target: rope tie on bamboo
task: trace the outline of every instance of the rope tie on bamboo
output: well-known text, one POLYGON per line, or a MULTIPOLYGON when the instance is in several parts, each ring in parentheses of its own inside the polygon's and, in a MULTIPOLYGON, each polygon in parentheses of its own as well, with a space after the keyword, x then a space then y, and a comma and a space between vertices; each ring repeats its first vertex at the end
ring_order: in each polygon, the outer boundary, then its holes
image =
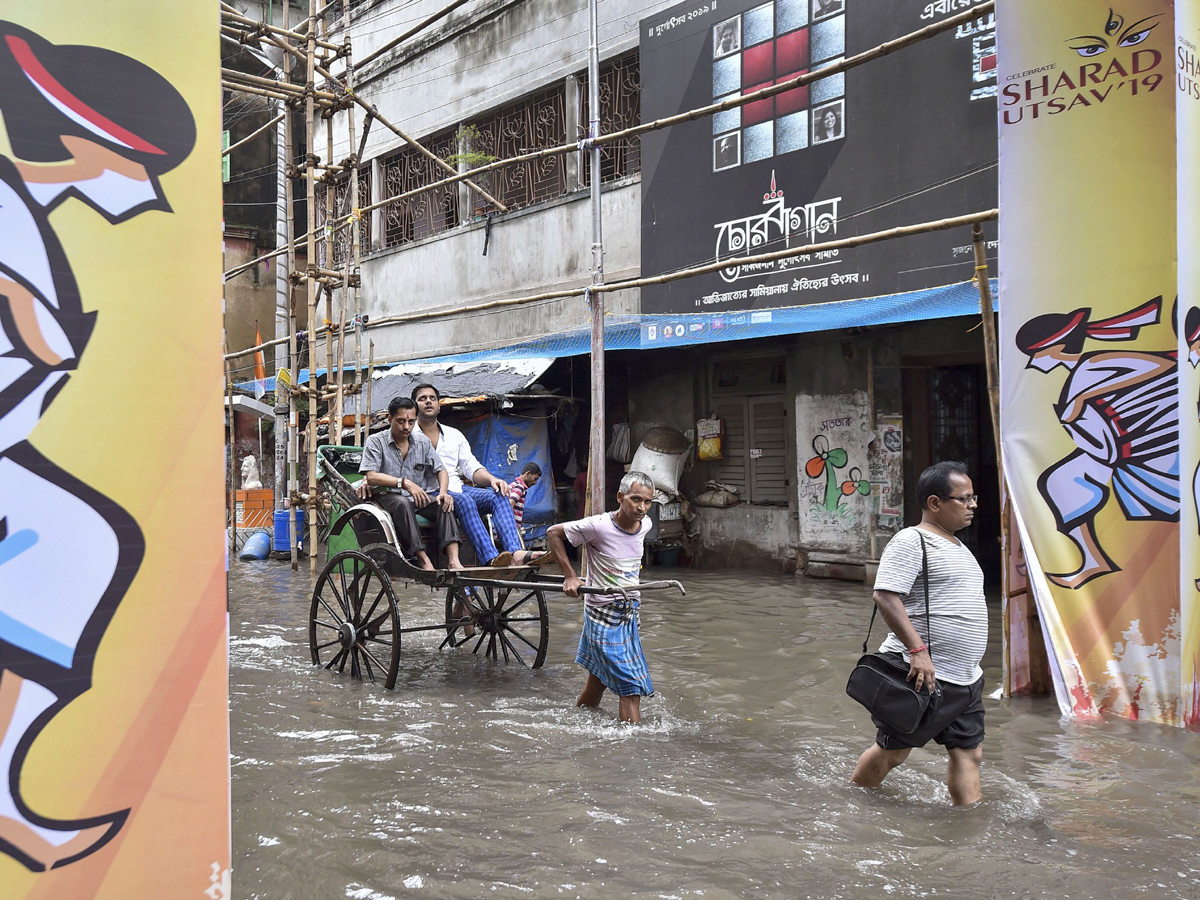
POLYGON ((974 284, 978 284, 979 280, 979 271, 987 271, 989 267, 986 263, 975 267, 973 275, 971 281, 974 284))
POLYGON ((578 148, 580 152, 585 152, 589 150, 593 147, 596 137, 596 124, 590 122, 588 135, 578 141, 578 148))
POLYGON ((590 308, 592 307, 592 291, 590 286, 584 288, 583 295, 584 300, 587 307, 590 308))

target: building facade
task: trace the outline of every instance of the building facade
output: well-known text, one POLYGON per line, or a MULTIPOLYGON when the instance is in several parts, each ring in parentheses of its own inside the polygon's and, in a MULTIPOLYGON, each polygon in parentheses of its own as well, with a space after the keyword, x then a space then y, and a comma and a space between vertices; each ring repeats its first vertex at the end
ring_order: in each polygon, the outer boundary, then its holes
MULTIPOLYGON (((698 418, 719 418, 724 426, 723 459, 691 465, 680 487, 694 498, 710 479, 737 488, 741 503, 728 509, 697 508, 700 565, 754 566, 860 578, 894 531, 914 518, 914 474, 937 459, 964 459, 972 468, 980 494, 996 515, 981 515, 970 539, 998 576, 999 497, 986 387, 969 232, 962 230, 933 284, 958 286, 890 317, 831 317, 807 325, 780 312, 803 306, 804 295, 759 303, 751 324, 734 329, 738 314, 683 317, 657 300, 651 313, 637 288, 605 294, 609 328, 607 421, 629 423, 633 446, 655 424, 694 434, 698 418)), ((497 302, 586 286, 591 280, 592 213, 587 155, 582 148, 481 173, 476 181, 505 211, 463 182, 413 194, 445 173, 381 122, 372 122, 363 145, 357 203, 350 204, 344 179, 334 193, 338 213, 407 195, 361 216, 362 310, 371 319, 425 315, 412 322, 369 330, 378 362, 512 354, 558 356, 585 353, 590 309, 581 295, 490 307, 497 302)), ((493 0, 466 4, 354 72, 354 92, 458 171, 537 150, 577 143, 587 135, 588 3, 493 0)), ((770 74, 781 81, 856 52, 853 24, 846 38, 845 3, 778 0, 729 6, 694 28, 713 67, 711 87, 688 69, 677 88, 686 109, 776 82, 745 82, 765 53, 797 70, 770 74), (731 93, 723 80, 734 55, 741 73, 731 93)), ((702 119, 705 179, 736 168, 748 179, 770 172, 770 195, 784 199, 774 180, 815 178, 816 168, 847 163, 852 144, 836 139, 873 115, 865 100, 861 119, 853 119, 857 76, 851 73, 832 96, 782 94, 770 111, 702 119), (832 105, 840 110, 839 131, 813 131, 832 105), (760 158, 764 122, 770 127, 772 160, 760 158), (801 111, 807 123, 802 154, 794 126, 801 111), (736 133, 737 164, 727 154, 736 133)), ((662 51, 654 58, 654 83, 644 83, 646 38, 665 40, 717 6, 607 0, 599 4, 600 129, 605 135, 641 123, 647 102, 666 108, 662 51)), ((675 164, 675 147, 658 138, 638 136, 603 147, 601 181, 605 281, 614 282, 662 272, 646 259, 647 229, 662 227, 647 199, 643 163, 661 174, 675 164)), ((443 6, 433 0, 358 0, 336 17, 330 40, 349 35, 361 60, 443 6)), ((897 152, 902 177, 873 187, 884 210, 842 208, 824 239, 863 232, 850 213, 903 225, 918 214, 912 195, 892 182, 955 191, 953 177, 926 177, 920 159, 897 152)), ((981 20, 944 41, 976 63, 966 85, 974 119, 991 120, 994 154, 994 82, 986 79, 989 22, 981 20)), ((728 182, 717 192, 699 180, 684 204, 662 204, 672 219, 736 220, 728 182)), ((888 3, 892 31, 903 34, 946 17, 946 11, 888 3)), ((902 280, 906 251, 875 263, 916 299, 918 284, 902 280)), ((334 118, 334 161, 351 154, 345 113, 334 118)), ((878 296, 855 276, 851 301, 878 296)), ((994 169, 976 165, 970 174, 994 185, 994 169)), ((363 139, 362 109, 355 110, 356 141, 363 139)), ((571 396, 587 398, 586 385, 575 380, 571 396)), ((333 251, 339 265, 349 247, 344 239, 333 251)), ((683 248, 697 264, 714 256, 683 248)), ((847 170, 846 178, 862 181, 861 170, 847 170)))

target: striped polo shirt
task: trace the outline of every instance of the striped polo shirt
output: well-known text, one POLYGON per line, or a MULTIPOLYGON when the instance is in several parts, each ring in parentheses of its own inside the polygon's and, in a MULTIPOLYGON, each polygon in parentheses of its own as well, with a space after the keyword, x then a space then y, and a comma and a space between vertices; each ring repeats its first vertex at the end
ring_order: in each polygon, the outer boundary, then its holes
MULTIPOLYGON (((899 531, 887 545, 882 555, 874 588, 900 595, 909 618, 924 643, 928 643, 937 678, 957 685, 971 685, 983 675, 979 664, 987 645, 988 623, 983 587, 983 573, 972 553, 961 543, 915 527, 899 531), (928 557, 929 585, 929 626, 926 625, 924 579, 922 572, 922 536, 928 557)), ((880 647, 881 652, 902 652, 907 662, 908 656, 904 644, 890 632, 880 647)))

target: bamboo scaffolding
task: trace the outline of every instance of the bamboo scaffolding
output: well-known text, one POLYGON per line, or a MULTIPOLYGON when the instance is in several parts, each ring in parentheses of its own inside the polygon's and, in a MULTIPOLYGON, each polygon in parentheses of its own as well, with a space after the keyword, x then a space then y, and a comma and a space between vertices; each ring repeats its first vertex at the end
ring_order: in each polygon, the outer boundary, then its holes
MULTIPOLYGON (((835 75, 923 40, 994 10, 994 0, 990 0, 964 12, 846 59, 841 62, 764 89, 684 113, 621 131, 596 136, 587 142, 602 145, 739 106, 835 75)), ((519 163, 579 151, 579 144, 571 143, 514 156, 472 168, 469 172, 458 173, 444 163, 441 168, 452 173, 442 180, 357 208, 358 214, 367 213, 430 191, 463 181, 470 183, 470 178, 519 163)), ((441 162, 418 143, 383 118, 375 107, 351 93, 356 103, 400 137, 425 153, 437 162, 441 162)), ((226 280, 282 252, 278 250, 239 265, 225 273, 226 280)), ((351 227, 351 214, 334 223, 335 228, 351 227)), ((480 191, 481 196, 488 200, 488 195, 480 191)), ((506 207, 498 205, 499 210, 506 211, 506 207)), ((317 68, 323 74, 330 74, 317 68)))
MULTIPOLYGON (((227 3, 221 2, 221 13, 222 17, 244 24, 264 33, 269 33, 300 42, 307 42, 307 32, 299 32, 271 25, 249 18, 227 3)), ((341 55, 344 48, 339 45, 323 41, 317 40, 313 46, 341 55)), ((311 24, 311 16, 301 23, 302 27, 309 28, 311 24)))
MULTIPOLYGON (((452 184, 462 183, 499 212, 509 208, 475 182, 481 175, 522 162, 586 150, 598 157, 600 147, 780 94, 844 72, 975 19, 995 9, 993 0, 824 68, 748 94, 608 134, 600 134, 595 120, 585 141, 532 151, 459 173, 354 92, 354 71, 349 37, 350 11, 343 5, 347 39, 340 45, 329 40, 328 12, 340 3, 309 0, 308 15, 293 30, 285 2, 282 28, 255 21, 221 2, 222 34, 245 45, 266 43, 283 51, 283 77, 279 80, 222 68, 222 85, 229 90, 267 97, 299 109, 303 100, 305 147, 304 163, 297 169, 291 116, 282 113, 226 150, 226 155, 283 120, 286 160, 306 183, 307 231, 299 237, 285 235, 279 248, 224 272, 226 281, 272 258, 287 255, 291 284, 306 284, 309 386, 299 386, 298 336, 295 298, 289 297, 288 336, 224 354, 230 392, 233 382, 232 360, 287 342, 294 383, 288 394, 288 507, 301 503, 308 514, 308 548, 311 573, 316 574, 318 513, 321 503, 316 478, 317 425, 322 401, 327 404, 331 440, 341 442, 347 394, 355 396, 355 440, 359 446, 370 429, 373 378, 376 365, 374 342, 369 339, 365 397, 367 428, 363 432, 362 333, 367 330, 587 295, 597 306, 592 329, 603 333, 603 294, 694 277, 738 265, 775 261, 818 251, 854 247, 882 240, 982 223, 997 218, 997 210, 898 227, 860 236, 702 264, 656 276, 604 283, 601 233, 595 228, 591 284, 440 310, 424 310, 361 323, 361 214, 452 184), (442 180, 359 208, 359 167, 371 121, 375 120, 447 175, 442 180), (308 465, 308 494, 300 492, 297 398, 306 398, 309 407, 305 448, 308 465), (346 109, 349 156, 334 164, 333 114, 346 109), (355 329, 354 384, 346 385, 346 327, 352 302, 355 329), (326 161, 323 165, 314 153, 317 112, 326 120, 326 161), (317 384, 316 349, 319 337, 324 336, 326 387, 317 384), (350 232, 350 243, 341 266, 334 268, 334 248, 345 230, 350 232), (324 183, 325 228, 317 230, 316 183, 324 183), (336 177, 349 173, 345 204, 335 203, 336 177), (362 144, 356 149, 355 106, 364 109, 362 144), (301 240, 308 254, 304 272, 296 271, 295 254, 301 240), (304 63, 305 84, 291 83, 292 62, 304 63), (327 66, 344 57, 346 70, 334 77, 327 66), (323 325, 317 311, 322 292, 326 302, 323 325), (335 325, 333 292, 341 289, 335 325), (318 75, 328 82, 317 89, 318 75)), ((357 62, 360 70, 468 2, 455 0, 357 62)), ((285 179, 288 231, 294 231, 292 177, 285 179)), ((289 517, 293 569, 298 568, 295 514, 289 517)), ((596 82, 594 50, 589 52, 589 70, 596 82)), ((591 44, 596 45, 594 5, 591 44)))
MULTIPOLYGON (((939 34, 967 21, 971 21, 994 9, 994 0, 990 0, 964 12, 833 64, 768 87, 683 113, 619 131, 597 135, 584 141, 588 147, 611 143, 741 106, 839 74, 939 34)), ((570 143, 506 158, 472 168, 469 172, 455 174, 436 182, 379 201, 361 208, 363 213, 430 191, 515 164, 580 151, 580 143, 570 143)), ((366 108, 366 103, 356 96, 355 101, 366 108)))

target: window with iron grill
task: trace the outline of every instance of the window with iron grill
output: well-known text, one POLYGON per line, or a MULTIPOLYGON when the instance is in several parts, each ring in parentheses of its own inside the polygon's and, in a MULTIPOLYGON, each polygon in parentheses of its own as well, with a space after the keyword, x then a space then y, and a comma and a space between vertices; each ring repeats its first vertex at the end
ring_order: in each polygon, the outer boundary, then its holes
MULTIPOLYGON (((350 180, 348 176, 343 176, 337 183, 334 189, 334 219, 339 222, 353 211, 348 202, 350 180)), ((352 226, 348 225, 338 231, 334 240, 333 255, 333 268, 341 268, 345 264, 352 238, 352 226)), ((359 170, 358 200, 354 208, 362 208, 370 204, 371 200, 370 170, 365 168, 359 170)), ((371 217, 368 212, 361 216, 359 223, 360 251, 364 256, 370 252, 371 236, 371 217)), ((317 208, 318 225, 321 229, 321 235, 325 237, 326 207, 323 185, 318 189, 317 208)), ((322 259, 327 258, 323 246, 319 254, 322 259)))
MULTIPOLYGON (((633 52, 602 64, 599 73, 600 134, 613 133, 640 124, 640 69, 638 52, 633 52)), ((606 183, 618 180, 640 172, 640 135, 623 140, 601 145, 601 182, 606 183)), ((590 118, 588 81, 586 73, 580 80, 580 94, 581 134, 586 135, 590 118)), ((581 184, 590 185, 590 165, 585 157, 580 173, 581 184)))
MULTIPOLYGON (((384 229, 384 246, 397 246, 425 238, 449 230, 459 223, 458 185, 450 184, 387 204, 383 209, 384 229)), ((441 180, 446 176, 445 170, 410 146, 383 159, 384 197, 395 197, 441 180)), ((432 153, 443 160, 458 153, 455 130, 450 130, 421 143, 432 153)))
MULTIPOLYGON (((565 89, 561 83, 525 98, 488 116, 473 121, 471 125, 476 134, 470 141, 469 151, 502 160, 539 150, 563 145, 566 141, 565 113, 565 89)), ((481 174, 473 180, 510 210, 517 209, 560 196, 567 190, 565 157, 559 154, 513 164, 481 174)), ((472 214, 481 215, 493 209, 478 193, 470 191, 472 214)))

